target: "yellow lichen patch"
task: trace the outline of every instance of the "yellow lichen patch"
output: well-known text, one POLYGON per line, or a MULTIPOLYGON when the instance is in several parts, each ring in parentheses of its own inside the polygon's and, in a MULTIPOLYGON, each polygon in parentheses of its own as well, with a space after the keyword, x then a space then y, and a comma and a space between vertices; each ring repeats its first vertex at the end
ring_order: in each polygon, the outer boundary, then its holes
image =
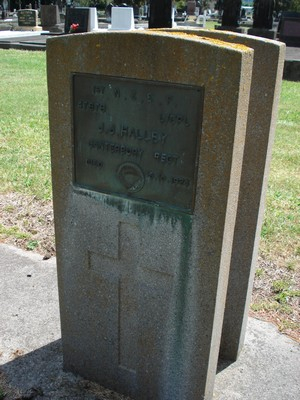
POLYGON ((175 36, 183 39, 192 40, 196 40, 201 42, 206 41, 218 46, 227 47, 242 51, 250 51, 252 50, 248 47, 244 45, 236 43, 232 43, 208 37, 201 36, 194 32, 188 32, 186 31, 182 32, 178 30, 173 31, 169 30, 168 31, 160 29, 153 29, 145 31, 145 33, 151 34, 155 33, 164 36, 175 36))

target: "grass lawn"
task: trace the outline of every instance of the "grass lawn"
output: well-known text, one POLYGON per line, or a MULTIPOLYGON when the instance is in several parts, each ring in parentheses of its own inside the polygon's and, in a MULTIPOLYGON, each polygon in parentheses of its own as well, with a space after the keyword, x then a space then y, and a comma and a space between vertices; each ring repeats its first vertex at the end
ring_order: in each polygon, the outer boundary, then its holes
MULTIPOLYGON (((299 206, 300 182, 300 108, 300 82, 283 81, 278 120, 267 197, 267 204, 261 237, 260 252, 260 263, 256 275, 256 285, 260 286, 261 296, 255 297, 251 307, 254 313, 277 315, 283 327, 299 330, 299 312, 296 301, 300 293, 298 288, 300 271, 299 263, 300 253, 299 239, 300 235, 299 206)), ((33 52, 13 50, 0 50, 1 91, 0 96, 0 194, 18 193, 34 197, 43 204, 51 199, 50 153, 49 142, 45 52, 33 52)), ((0 238, 4 239, 21 233, 13 226, 7 226, 0 217, 0 238)), ((35 243, 35 238, 29 235, 27 238, 31 244, 35 243)), ((26 248, 36 248, 32 245, 26 248)))
POLYGON ((278 257, 283 257, 291 269, 300 255, 300 244, 299 240, 300 234, 300 196, 300 106, 300 82, 292 82, 284 81, 282 91, 275 140, 273 151, 270 176, 268 185, 266 213, 262 230, 261 251, 269 256, 278 257))
POLYGON ((51 199, 50 163, 48 119, 45 52, 32 52, 12 50, 0 50, 1 91, 0 98, 0 185, 2 192, 14 191, 36 196, 41 199, 51 199))

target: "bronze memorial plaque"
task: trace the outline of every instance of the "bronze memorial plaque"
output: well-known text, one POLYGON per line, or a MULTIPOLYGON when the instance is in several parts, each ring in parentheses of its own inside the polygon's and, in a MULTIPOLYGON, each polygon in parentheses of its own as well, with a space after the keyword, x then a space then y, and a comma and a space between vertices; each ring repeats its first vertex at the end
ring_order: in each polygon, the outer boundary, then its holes
POLYGON ((204 91, 203 87, 97 75, 75 73, 73 77, 74 180, 75 185, 91 190, 135 199, 148 201, 178 208, 184 211, 192 212, 194 205, 198 155, 199 151, 203 108, 204 91))

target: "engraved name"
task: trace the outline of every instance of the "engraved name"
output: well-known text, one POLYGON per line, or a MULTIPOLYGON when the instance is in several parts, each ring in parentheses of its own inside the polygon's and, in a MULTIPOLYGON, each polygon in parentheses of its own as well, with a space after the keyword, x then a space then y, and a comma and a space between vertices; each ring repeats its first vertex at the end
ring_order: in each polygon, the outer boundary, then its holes
POLYGON ((155 144, 165 144, 167 139, 168 135, 161 132, 153 131, 155 130, 149 130, 130 127, 124 124, 121 124, 117 126, 114 124, 107 125, 103 122, 98 129, 98 134, 104 134, 114 136, 114 135, 119 137, 133 139, 150 143, 155 144))

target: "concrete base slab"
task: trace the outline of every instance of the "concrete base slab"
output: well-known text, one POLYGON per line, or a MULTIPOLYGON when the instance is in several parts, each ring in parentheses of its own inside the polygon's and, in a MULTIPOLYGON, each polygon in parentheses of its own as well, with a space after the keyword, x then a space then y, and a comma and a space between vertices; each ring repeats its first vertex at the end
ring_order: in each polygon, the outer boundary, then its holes
MULTIPOLYGON (((299 398, 300 390, 299 372, 300 370, 300 346, 289 338, 280 334, 275 326, 271 324, 257 319, 249 318, 245 342, 244 347, 237 362, 232 364, 218 373, 216 378, 214 399, 223 400, 290 400, 295 400, 299 398)), ((222 368, 221 362, 218 370, 222 368)))
POLYGON ((266 38, 273 40, 275 40, 277 32, 275 30, 267 29, 252 28, 248 29, 248 34, 251 35, 266 38))
MULTIPOLYGON (((109 400, 125 400, 124 396, 115 394, 62 370, 62 357, 56 275, 56 259, 44 261, 40 255, 24 251, 0 243, 0 268, 1 272, 0 293, 0 371, 13 388, 17 389, 22 393, 33 393, 37 399, 95 400, 101 398, 109 400)), ((238 361, 227 367, 220 362, 214 392, 214 400, 298 400, 300 391, 299 375, 300 367, 300 345, 279 333, 275 327, 268 323, 249 318, 245 345, 238 361)))
POLYGON ((29 31, 31 32, 25 31, 12 31, 6 30, 8 31, 0 31, 0 39, 4 39, 23 38, 21 37, 26 38, 29 36, 37 36, 37 37, 41 35, 41 33, 46 33, 49 31, 29 31))
POLYGON ((19 31, 28 31, 26 32, 33 31, 38 31, 38 32, 42 31, 42 27, 38 26, 29 26, 31 27, 23 26, 18 26, 17 29, 19 31))

